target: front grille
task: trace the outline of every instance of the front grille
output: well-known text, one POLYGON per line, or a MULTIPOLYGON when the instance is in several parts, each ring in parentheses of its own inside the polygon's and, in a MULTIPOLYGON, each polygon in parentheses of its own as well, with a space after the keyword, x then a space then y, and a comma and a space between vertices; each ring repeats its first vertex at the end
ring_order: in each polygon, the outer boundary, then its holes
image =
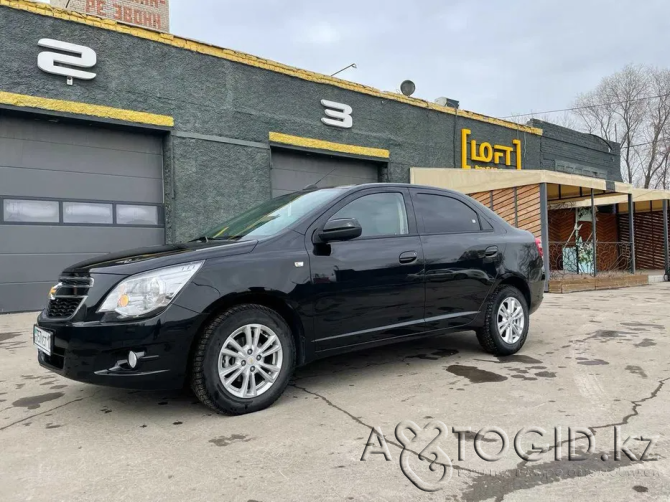
POLYGON ((93 282, 93 278, 83 277, 61 277, 59 280, 60 285, 65 288, 75 288, 87 290, 92 286, 93 282))
POLYGON ((93 284, 93 279, 87 277, 68 276, 60 278, 55 292, 51 297, 46 310, 46 316, 50 319, 69 319, 74 316, 87 295, 93 284))
POLYGON ((47 317, 53 319, 66 319, 72 317, 75 313, 83 300, 81 297, 61 298, 57 297, 49 301, 47 308, 47 317))

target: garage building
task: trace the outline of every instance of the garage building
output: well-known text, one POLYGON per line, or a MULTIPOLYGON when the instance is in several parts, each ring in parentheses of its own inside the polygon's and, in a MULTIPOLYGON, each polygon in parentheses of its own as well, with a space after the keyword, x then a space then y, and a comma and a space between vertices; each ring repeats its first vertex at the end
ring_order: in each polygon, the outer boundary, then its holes
POLYGON ((7 311, 23 310, 43 301, 59 271, 73 263, 105 253, 138 246, 164 244, 165 239, 163 221, 162 143, 160 137, 99 128, 87 125, 62 124, 55 120, 32 120, 25 117, 0 115, 0 174, 2 227, 0 232, 0 296, 7 311))
POLYGON ((412 166, 469 169, 553 170, 619 182, 619 146, 596 137, 538 121, 522 125, 365 86, 226 49, 154 31, 21 0, 1 0, 0 5, 0 38, 3 48, 0 77, 0 313, 40 310, 63 268, 89 257, 126 248, 161 244, 190 239, 227 218, 266 199, 316 184, 323 186, 385 181, 409 183, 412 166), (76 57, 77 65, 63 63, 63 56, 76 57))

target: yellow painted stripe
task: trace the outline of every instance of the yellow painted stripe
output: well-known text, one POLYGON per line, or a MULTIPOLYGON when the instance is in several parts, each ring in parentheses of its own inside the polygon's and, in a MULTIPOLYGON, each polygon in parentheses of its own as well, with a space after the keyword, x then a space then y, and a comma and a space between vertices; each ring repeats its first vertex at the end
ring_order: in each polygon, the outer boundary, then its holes
POLYGON ((52 7, 43 3, 24 0, 0 0, 0 5, 41 15, 80 23, 133 36, 211 56, 279 73, 304 80, 332 86, 388 100, 395 101, 422 108, 466 118, 536 135, 542 135, 542 129, 519 124, 465 110, 458 110, 419 99, 407 97, 401 94, 382 91, 375 88, 293 67, 233 50, 226 49, 165 33, 128 25, 111 20, 52 7))
POLYGON ((170 116, 160 115, 144 112, 116 108, 79 102, 67 101, 11 93, 0 91, 0 103, 13 106, 30 108, 104 118, 136 123, 167 127, 174 127, 174 119, 170 116))
POLYGON ((332 151, 370 157, 389 158, 390 154, 389 150, 367 147, 337 143, 315 139, 289 135, 270 131, 269 138, 271 142, 313 149, 332 151))

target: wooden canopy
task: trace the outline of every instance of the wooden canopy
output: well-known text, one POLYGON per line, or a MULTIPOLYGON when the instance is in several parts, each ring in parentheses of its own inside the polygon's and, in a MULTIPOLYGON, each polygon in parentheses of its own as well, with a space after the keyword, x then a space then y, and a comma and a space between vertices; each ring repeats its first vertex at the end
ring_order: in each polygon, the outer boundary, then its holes
MULTIPOLYGON (((646 212, 661 211, 663 207, 663 200, 670 200, 670 190, 642 189, 633 188, 631 192, 633 199, 635 213, 642 212, 646 212)), ((612 205, 617 205, 617 212, 626 214, 629 210, 627 195, 611 195, 599 198, 595 203, 596 206, 612 205)), ((590 206, 590 201, 577 201, 572 207, 586 207, 590 206)))
POLYGON ((411 168, 410 177, 411 183, 452 189, 467 194, 547 183, 547 200, 549 204, 558 202, 579 201, 590 201, 592 190, 595 197, 613 196, 617 195, 626 197, 633 190, 632 186, 624 183, 608 181, 603 179, 545 170, 470 170, 446 168, 411 168))

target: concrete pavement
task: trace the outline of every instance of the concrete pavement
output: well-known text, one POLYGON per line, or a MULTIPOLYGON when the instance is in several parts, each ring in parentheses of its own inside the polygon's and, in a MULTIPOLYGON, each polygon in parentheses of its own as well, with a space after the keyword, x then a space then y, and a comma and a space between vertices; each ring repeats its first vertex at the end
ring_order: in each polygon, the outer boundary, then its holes
MULTIPOLYGON (((414 500, 515 501, 579 499, 618 501, 670 499, 670 446, 667 417, 670 411, 669 283, 637 288, 547 296, 539 312, 532 317, 530 336, 520 355, 501 359, 482 353, 472 332, 401 344, 325 360, 300 369, 283 397, 269 410, 241 417, 217 416, 199 404, 188 392, 140 392, 100 388, 67 380, 38 367, 30 335, 34 314, 0 316, 0 501, 153 501, 414 500), (397 423, 411 419, 420 429, 434 420, 446 424, 446 433, 429 446, 439 429, 423 432, 415 439, 405 426, 402 430, 407 441, 406 465, 417 481, 440 489, 431 493, 418 489, 400 469, 403 438, 394 437, 397 423), (478 457, 474 444, 476 433, 485 427, 499 427, 509 438, 508 448, 497 461, 488 462, 478 457), (549 448, 537 461, 525 461, 514 451, 514 437, 521 429, 533 426, 543 428, 545 436, 526 431, 518 446, 522 454, 536 446, 549 448), (439 483, 444 470, 410 452, 440 455, 438 447, 452 460, 451 478, 439 483), (629 448, 638 460, 651 438, 654 442, 644 461, 633 461, 617 447, 620 459, 615 461, 614 430, 617 425, 629 448), (569 427, 591 430, 596 444, 587 454, 584 435, 576 432, 575 454, 585 460, 569 460, 569 427), (370 433, 373 426, 385 435, 390 461, 386 461, 378 438, 370 433), (472 429, 462 433, 461 461, 455 427, 472 429), (360 461, 370 437, 373 446, 365 461, 360 461)), ((496 456, 503 442, 494 432, 488 432, 479 444, 484 456, 496 456)))

